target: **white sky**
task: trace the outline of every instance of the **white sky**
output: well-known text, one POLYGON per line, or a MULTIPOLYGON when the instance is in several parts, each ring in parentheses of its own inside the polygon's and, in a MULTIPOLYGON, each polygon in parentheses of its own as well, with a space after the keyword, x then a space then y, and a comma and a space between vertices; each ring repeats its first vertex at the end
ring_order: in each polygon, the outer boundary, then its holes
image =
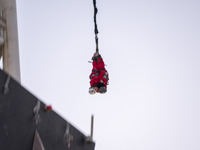
POLYGON ((200 0, 101 0, 97 0, 98 13, 97 16, 97 21, 99 32, 99 42, 100 52, 107 66, 106 67, 110 76, 110 84, 108 87, 108 92, 104 95, 97 94, 92 96, 88 94, 89 82, 89 75, 93 66, 88 63, 95 51, 93 12, 93 5, 92 0, 17 0, 20 56, 22 85, 47 104, 51 104, 56 112, 69 121, 85 134, 89 136, 90 130, 90 117, 93 113, 95 118, 94 131, 94 137, 96 144, 96 150, 200 150, 200 144, 200 70, 200 0))

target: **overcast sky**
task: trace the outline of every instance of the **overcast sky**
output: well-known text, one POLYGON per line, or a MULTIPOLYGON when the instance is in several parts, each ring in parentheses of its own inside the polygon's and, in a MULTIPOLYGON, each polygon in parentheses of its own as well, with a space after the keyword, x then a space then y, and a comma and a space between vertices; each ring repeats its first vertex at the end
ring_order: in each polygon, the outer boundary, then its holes
POLYGON ((97 0, 98 13, 97 16, 97 21, 99 32, 99 44, 100 52, 105 62, 110 78, 107 94, 102 95, 98 94, 94 95, 88 95, 89 81, 89 75, 92 68, 92 64, 88 63, 95 51, 94 28, 93 15, 94 13, 92 0, 17 0, 18 26, 20 57, 21 75, 22 85, 39 98, 46 104, 51 104, 54 110, 87 136, 90 132, 90 116, 94 113, 94 139, 96 143, 96 150, 200 150, 200 72, 200 0, 101 0, 97 0))

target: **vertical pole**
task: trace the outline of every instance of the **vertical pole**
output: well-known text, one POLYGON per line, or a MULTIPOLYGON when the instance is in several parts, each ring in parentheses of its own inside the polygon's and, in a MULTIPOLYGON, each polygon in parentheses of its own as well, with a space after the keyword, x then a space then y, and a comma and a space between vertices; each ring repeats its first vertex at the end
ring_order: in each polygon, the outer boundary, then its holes
POLYGON ((91 119, 91 136, 90 134, 91 140, 93 140, 93 132, 94 120, 94 116, 92 114, 91 119))
POLYGON ((17 17, 16 4, 16 0, 0 0, 0 6, 1 8, 4 12, 6 23, 6 30, 4 38, 5 38, 5 42, 3 50, 3 69, 15 79, 20 83, 21 82, 20 71, 19 51, 18 38, 18 34, 17 17))

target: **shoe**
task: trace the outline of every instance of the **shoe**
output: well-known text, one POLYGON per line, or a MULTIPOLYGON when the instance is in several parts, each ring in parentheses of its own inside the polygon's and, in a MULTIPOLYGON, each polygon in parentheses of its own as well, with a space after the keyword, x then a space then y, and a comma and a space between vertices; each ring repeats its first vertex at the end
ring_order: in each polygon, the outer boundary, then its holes
POLYGON ((94 57, 98 57, 99 56, 99 52, 95 52, 93 56, 94 57))

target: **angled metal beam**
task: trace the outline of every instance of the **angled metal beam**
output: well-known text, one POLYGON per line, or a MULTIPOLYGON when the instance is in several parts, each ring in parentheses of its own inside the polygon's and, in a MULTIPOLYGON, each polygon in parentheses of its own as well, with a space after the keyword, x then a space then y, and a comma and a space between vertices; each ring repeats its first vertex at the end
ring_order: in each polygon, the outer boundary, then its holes
POLYGON ((45 150, 41 139, 37 130, 36 129, 35 134, 34 141, 32 150, 45 150))

